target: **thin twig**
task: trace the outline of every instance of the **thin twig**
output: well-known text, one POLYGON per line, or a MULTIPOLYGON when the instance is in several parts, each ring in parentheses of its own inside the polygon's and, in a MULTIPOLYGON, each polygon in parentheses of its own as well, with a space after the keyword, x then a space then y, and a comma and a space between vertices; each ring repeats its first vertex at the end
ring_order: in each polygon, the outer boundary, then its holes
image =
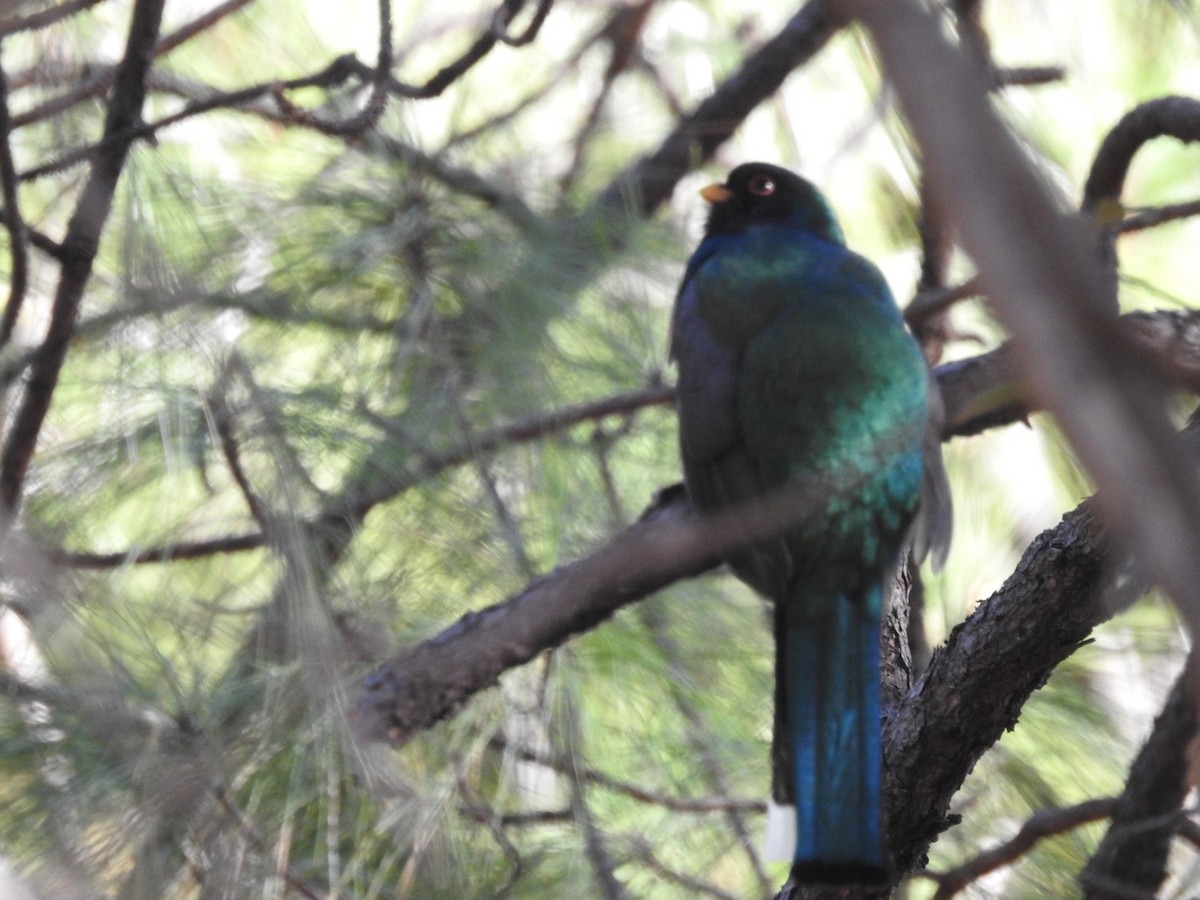
POLYGON ((992 75, 992 83, 994 88, 1001 88, 1013 86, 1035 86, 1053 83, 1063 80, 1066 76, 1066 69, 1061 66, 1032 66, 1028 67, 1000 67, 993 70, 992 75))
POLYGON ((378 0, 379 16, 379 46, 376 65, 370 80, 371 90, 366 103, 356 115, 341 121, 330 121, 298 107, 291 103, 282 88, 272 91, 275 100, 289 120, 307 126, 329 136, 356 137, 371 129, 378 122, 386 108, 389 92, 393 56, 391 0, 378 0))
POLYGON ((727 797, 687 798, 651 791, 611 777, 598 770, 581 766, 574 761, 551 757, 520 746, 516 746, 500 737, 493 737, 489 742, 489 747, 498 752, 512 754, 516 759, 563 772, 571 769, 594 786, 626 796, 639 802, 660 807, 674 812, 689 813, 725 812, 732 810, 747 813, 764 813, 766 808, 765 801, 727 797))
POLYGON ((927 318, 940 314, 956 303, 980 295, 980 286, 977 278, 973 277, 963 282, 949 287, 937 287, 927 290, 920 290, 904 310, 905 321, 915 327, 927 318))
POLYGON ((667 866, 656 856, 650 843, 640 836, 635 836, 627 839, 630 857, 644 865, 663 879, 686 889, 688 896, 705 896, 723 900, 737 900, 737 896, 691 876, 682 873, 667 866))
POLYGON ((503 20, 499 14, 493 19, 493 30, 500 42, 512 47, 518 47, 528 44, 535 39, 546 19, 553 4, 553 0, 539 0, 538 5, 525 30, 514 36, 507 33, 508 21, 503 20))
MULTIPOLYGON (((328 522, 339 522, 349 513, 362 514, 375 506, 448 469, 470 462, 479 454, 490 454, 504 447, 546 437, 585 422, 598 420, 613 415, 627 415, 647 407, 664 405, 674 402, 674 387, 656 384, 645 388, 519 420, 483 432, 443 451, 420 453, 420 460, 411 471, 377 492, 349 499, 343 506, 306 522, 312 528, 328 522)), ((80 569, 102 569, 128 565, 164 563, 262 548, 267 540, 265 533, 257 532, 192 542, 182 542, 111 553, 76 552, 44 547, 47 558, 56 563, 80 569)), ((401 440, 411 437, 385 419, 360 406, 360 412, 377 426, 401 440)))
MULTIPOLYGON (((412 99, 426 99, 438 96, 485 57, 502 38, 508 26, 524 6, 526 0, 504 0, 494 14, 489 28, 457 59, 440 70, 422 85, 392 81, 389 88, 400 96, 412 99)), ((539 9, 526 33, 515 39, 521 43, 527 43, 533 40, 545 19, 545 15, 549 10, 549 3, 544 12, 539 9)))
POLYGON ((226 464, 234 481, 242 495, 252 516, 264 535, 270 535, 271 525, 269 512, 253 488, 242 464, 240 451, 232 430, 232 414, 225 396, 227 378, 222 377, 209 398, 208 405, 211 412, 211 421, 216 432, 226 464))
POLYGON ((165 55, 184 43, 208 30, 224 19, 250 4, 254 0, 226 0, 207 12, 200 15, 159 40, 155 47, 154 54, 156 58, 165 55))
POLYGON ((642 0, 633 6, 618 6, 604 30, 610 52, 609 62, 590 109, 572 143, 572 157, 559 183, 559 191, 565 194, 573 186, 583 164, 588 145, 601 123, 601 114, 616 81, 629 67, 636 54, 636 49, 649 14, 656 0, 642 0))
POLYGON ((351 53, 337 58, 318 72, 283 82, 265 82, 230 92, 217 94, 207 99, 193 102, 178 112, 151 123, 130 122, 124 130, 111 134, 106 133, 100 141, 67 152, 56 159, 21 173, 21 181, 29 181, 57 173, 87 160, 115 144, 153 135, 160 130, 198 115, 222 108, 236 108, 277 92, 307 87, 335 87, 364 72, 370 72, 351 53))
POLYGON ((706 161, 760 103, 774 93, 792 71, 816 55, 845 23, 846 19, 829 0, 809 0, 778 33, 744 61, 738 71, 724 81, 688 116, 681 120, 657 149, 620 173, 597 196, 593 206, 600 211, 628 211, 642 215, 650 213, 669 197, 679 179, 698 165, 706 161))
POLYGON ((947 872, 920 871, 914 875, 934 880, 939 886, 933 900, 948 900, 975 881, 1002 867, 1016 862, 1041 840, 1070 831, 1083 825, 1110 817, 1117 798, 1110 797, 1089 800, 1069 807, 1044 809, 1033 814, 1012 838, 993 848, 979 854, 947 872))
POLYGON ((1195 200, 1188 202, 1145 209, 1120 221, 1115 227, 1118 233, 1128 233, 1146 229, 1169 222, 1200 215, 1200 200, 1195 200))
MULTIPOLYGON (((223 785, 213 785, 212 794, 221 808, 236 821, 244 837, 260 852, 270 853, 271 848, 255 824, 233 799, 223 785)), ((310 900, 327 900, 327 893, 296 874, 288 867, 279 865, 276 872, 291 888, 310 900)))
POLYGON ((478 804, 464 804, 459 807, 459 812, 471 820, 484 824, 493 824, 503 827, 526 827, 555 824, 574 821, 574 812, 569 808, 500 813, 487 805, 478 804))

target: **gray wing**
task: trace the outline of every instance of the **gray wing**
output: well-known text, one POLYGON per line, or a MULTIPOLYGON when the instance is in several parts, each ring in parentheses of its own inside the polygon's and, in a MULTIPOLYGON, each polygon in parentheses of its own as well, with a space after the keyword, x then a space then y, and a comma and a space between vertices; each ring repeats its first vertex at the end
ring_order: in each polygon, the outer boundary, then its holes
MULTIPOLYGON (((692 503, 704 514, 712 514, 759 500, 764 493, 755 465, 746 452, 738 419, 738 382, 741 348, 718 343, 699 312, 695 288, 687 282, 680 291, 673 320, 670 354, 678 366, 677 401, 684 480, 692 503)), ((791 555, 782 539, 773 539, 723 556, 737 575, 761 593, 771 598, 783 598, 793 567, 791 555)))

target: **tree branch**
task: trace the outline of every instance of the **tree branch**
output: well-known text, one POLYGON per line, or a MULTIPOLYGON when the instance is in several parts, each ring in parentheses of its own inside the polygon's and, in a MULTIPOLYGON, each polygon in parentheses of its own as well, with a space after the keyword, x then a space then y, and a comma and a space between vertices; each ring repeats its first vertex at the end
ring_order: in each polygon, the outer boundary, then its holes
POLYGON ((14 17, 0 20, 0 37, 5 37, 23 31, 38 30, 69 18, 104 1, 102 0, 66 0, 47 9, 22 17, 14 17))
POLYGON ((944 873, 924 871, 915 874, 935 881, 939 885, 933 900, 948 900, 980 878, 1006 865, 1014 863, 1043 839, 1063 833, 1110 816, 1116 803, 1115 798, 1100 798, 1082 802, 1071 807, 1041 809, 1029 818, 1012 838, 991 849, 981 853, 959 866, 944 873))
MULTIPOLYGON (((18 505, 25 475, 57 383, 117 184, 132 139, 120 139, 96 155, 90 175, 71 218, 62 246, 62 268, 51 312, 47 334, 30 369, 25 392, 0 453, 0 508, 13 512, 18 505)), ((146 80, 159 30, 164 0, 136 0, 124 56, 118 68, 108 104, 104 132, 107 137, 125 132, 139 120, 146 91, 146 80)))
POLYGON ((1112 886, 1155 895, 1166 875, 1167 855, 1173 838, 1183 820, 1180 808, 1191 789, 1189 778, 1189 751, 1197 731, 1197 706, 1195 698, 1195 673, 1187 670, 1197 665, 1198 655, 1193 651, 1184 672, 1179 677, 1154 725, 1152 733, 1132 765, 1124 791, 1115 804, 1110 827, 1094 856, 1079 876, 1088 900, 1117 900, 1126 894, 1112 886))
POLYGON ((1176 447, 1164 406, 1164 386, 1148 374, 1144 358, 1116 328, 1115 295, 1081 221, 1063 215, 1014 139, 988 104, 986 87, 972 67, 945 41, 936 17, 913 0, 878 3, 867 0, 846 0, 845 8, 856 12, 871 32, 893 87, 897 90, 939 196, 979 270, 981 283, 1013 337, 1024 387, 1054 413, 1079 456, 1100 487, 1099 499, 1117 534, 1177 606, 1193 635, 1200 638, 1200 481, 1195 468, 1176 447))
POLYGON ((7 345, 11 337, 17 318, 24 303, 28 279, 28 244, 26 227, 20 211, 17 189, 18 180, 11 145, 11 122, 7 76, 0 62, 0 189, 7 215, 4 224, 9 233, 11 270, 9 296, 0 319, 0 349, 7 345))
POLYGON ((613 213, 628 209, 641 216, 647 215, 669 197, 678 181, 694 167, 710 159, 714 152, 758 105, 776 91, 790 73, 813 57, 845 23, 845 18, 835 12, 829 0, 809 0, 775 36, 744 61, 738 72, 728 78, 686 118, 680 122, 655 151, 621 173, 598 195, 594 205, 598 211, 613 213))
POLYGON ((1142 103, 1123 117, 1108 133, 1098 149, 1085 185, 1082 206, 1085 211, 1093 210, 1103 200, 1119 200, 1129 168, 1135 156, 1145 143, 1158 137, 1169 136, 1186 143, 1200 140, 1200 101, 1189 97, 1171 96, 1142 103))

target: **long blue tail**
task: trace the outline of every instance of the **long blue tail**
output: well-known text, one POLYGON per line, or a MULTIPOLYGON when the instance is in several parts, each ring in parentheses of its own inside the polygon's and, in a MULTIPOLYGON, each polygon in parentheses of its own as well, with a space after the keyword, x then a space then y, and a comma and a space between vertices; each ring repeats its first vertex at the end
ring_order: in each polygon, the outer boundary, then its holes
POLYGON ((783 726, 788 747, 776 747, 776 761, 790 767, 776 775, 777 794, 782 786, 796 806, 797 836, 793 871, 799 879, 828 882, 878 882, 887 876, 887 863, 882 834, 881 783, 882 760, 880 694, 880 588, 874 588, 873 595, 838 599, 825 617, 815 618, 796 605, 780 604, 777 610, 777 680, 777 727, 783 726))

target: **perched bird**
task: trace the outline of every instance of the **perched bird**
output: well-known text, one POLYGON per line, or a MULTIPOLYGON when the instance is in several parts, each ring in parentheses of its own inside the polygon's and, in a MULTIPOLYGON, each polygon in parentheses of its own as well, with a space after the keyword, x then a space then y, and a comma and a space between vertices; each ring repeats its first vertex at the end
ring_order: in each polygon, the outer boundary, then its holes
POLYGON ((931 382, 922 355, 907 331, 883 277, 872 263, 848 249, 829 205, 812 184, 788 170, 759 162, 734 168, 726 181, 700 191, 711 206, 703 239, 688 262, 673 314, 671 354, 677 364, 680 441, 685 484, 693 504, 705 516, 740 507, 752 512, 782 503, 788 515, 771 534, 760 527, 723 556, 736 575, 775 605, 776 677, 771 829, 793 824, 778 808, 794 806, 794 875, 807 881, 876 883, 889 873, 881 819, 880 621, 884 599, 909 535, 940 564, 949 542, 949 494, 930 408, 931 382), (913 524, 924 492, 927 508, 918 527, 913 524))

